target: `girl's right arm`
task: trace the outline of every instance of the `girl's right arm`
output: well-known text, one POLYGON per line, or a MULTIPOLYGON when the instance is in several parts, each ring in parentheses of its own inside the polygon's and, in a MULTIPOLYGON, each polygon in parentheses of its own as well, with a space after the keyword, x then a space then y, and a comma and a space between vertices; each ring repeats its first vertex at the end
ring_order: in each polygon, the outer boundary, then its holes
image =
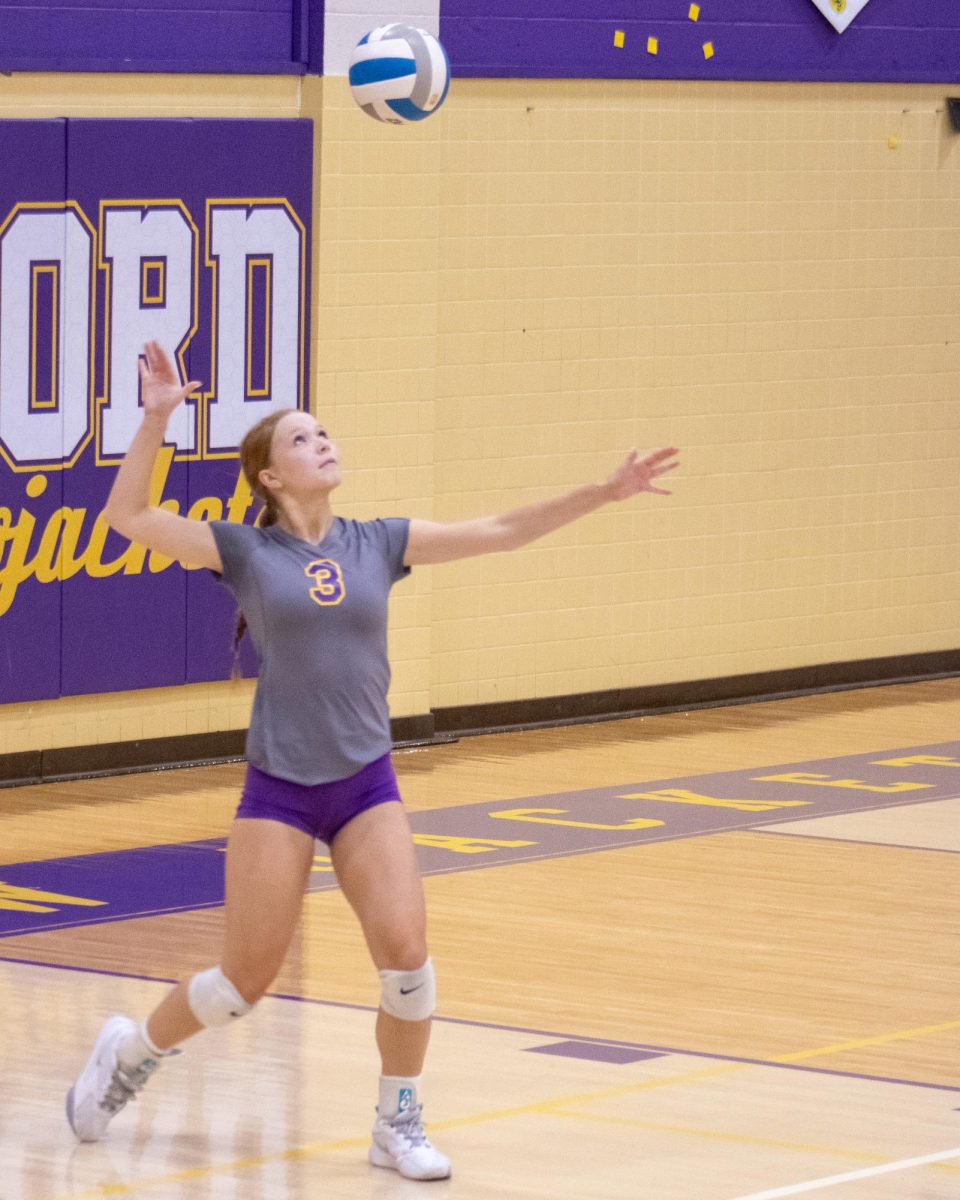
POLYGON ((169 416, 183 400, 201 385, 195 380, 183 387, 168 357, 156 342, 148 342, 144 351, 146 362, 139 360, 143 421, 120 466, 102 516, 111 527, 128 539, 188 566, 207 567, 221 573, 222 564, 212 531, 206 522, 184 517, 149 504, 149 488, 154 462, 163 443, 169 416))

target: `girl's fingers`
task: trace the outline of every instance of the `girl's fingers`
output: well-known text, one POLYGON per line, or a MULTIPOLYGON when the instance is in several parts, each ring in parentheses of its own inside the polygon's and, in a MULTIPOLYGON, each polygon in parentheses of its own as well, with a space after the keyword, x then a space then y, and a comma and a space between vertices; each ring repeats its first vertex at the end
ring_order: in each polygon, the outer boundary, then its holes
MULTIPOLYGON (((165 352, 158 342, 152 340, 145 343, 142 356, 138 358, 138 368, 141 379, 145 380, 155 376, 161 384, 177 386, 179 381, 165 352)), ((202 387, 202 381, 192 380, 177 389, 177 403, 202 387)))
POLYGON ((144 353, 151 373, 163 376, 166 382, 175 382, 176 378, 169 360, 165 352, 157 341, 149 341, 144 348, 144 353))

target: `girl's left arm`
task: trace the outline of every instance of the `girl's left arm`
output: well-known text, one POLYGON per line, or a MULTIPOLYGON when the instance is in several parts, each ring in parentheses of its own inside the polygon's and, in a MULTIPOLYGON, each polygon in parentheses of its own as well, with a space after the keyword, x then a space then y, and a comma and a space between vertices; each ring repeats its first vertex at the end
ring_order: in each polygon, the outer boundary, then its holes
POLYGON ((502 514, 453 523, 440 523, 411 518, 404 562, 408 566, 439 563, 487 553, 515 549, 531 542, 613 501, 626 499, 644 492, 669 496, 669 491, 655 485, 655 480, 678 465, 676 448, 664 448, 642 456, 633 449, 624 462, 604 483, 581 486, 560 496, 534 503, 502 514))

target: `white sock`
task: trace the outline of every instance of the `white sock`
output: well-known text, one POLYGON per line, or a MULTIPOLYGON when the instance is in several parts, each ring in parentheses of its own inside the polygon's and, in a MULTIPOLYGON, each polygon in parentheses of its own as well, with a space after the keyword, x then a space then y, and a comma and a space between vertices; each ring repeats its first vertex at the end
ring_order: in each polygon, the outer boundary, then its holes
POLYGON ((146 1023, 142 1022, 118 1044, 117 1051, 118 1059, 121 1064, 129 1068, 136 1067, 147 1058, 159 1059, 174 1052, 170 1050, 166 1051, 159 1050, 150 1038, 146 1028, 146 1023))
POLYGON ((415 1106, 418 1102, 418 1093, 422 1075, 415 1077, 380 1076, 378 1112, 380 1117, 389 1120, 415 1106))

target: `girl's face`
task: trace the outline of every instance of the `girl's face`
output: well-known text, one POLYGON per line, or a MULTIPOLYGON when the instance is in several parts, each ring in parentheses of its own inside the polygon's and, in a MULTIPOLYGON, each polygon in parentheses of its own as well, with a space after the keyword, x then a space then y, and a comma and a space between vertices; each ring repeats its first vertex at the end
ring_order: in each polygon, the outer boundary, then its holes
POLYGON ((287 414, 278 421, 272 438, 270 466, 261 473, 261 479, 277 496, 285 493, 298 497, 308 498, 313 495, 328 493, 341 483, 342 476, 337 449, 325 431, 310 414, 300 411, 287 414))

